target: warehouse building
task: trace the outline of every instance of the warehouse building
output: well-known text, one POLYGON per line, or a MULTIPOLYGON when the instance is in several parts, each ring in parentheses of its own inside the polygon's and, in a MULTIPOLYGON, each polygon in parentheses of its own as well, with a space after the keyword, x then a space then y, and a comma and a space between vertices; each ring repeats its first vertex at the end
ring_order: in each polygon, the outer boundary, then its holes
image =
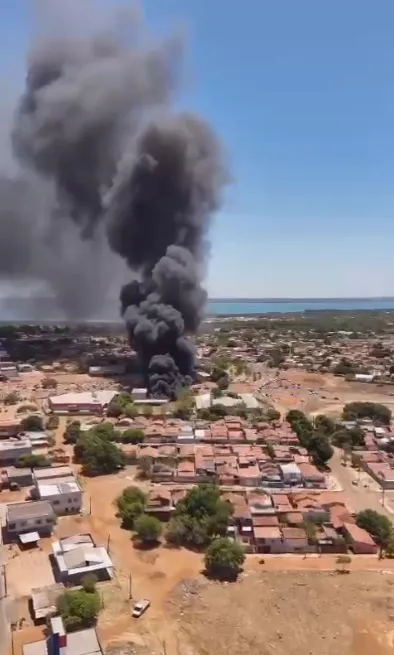
POLYGON ((112 399, 117 395, 116 390, 99 390, 90 392, 72 393, 68 393, 50 397, 49 400, 49 407, 54 414, 96 414, 100 415, 104 413, 112 399))

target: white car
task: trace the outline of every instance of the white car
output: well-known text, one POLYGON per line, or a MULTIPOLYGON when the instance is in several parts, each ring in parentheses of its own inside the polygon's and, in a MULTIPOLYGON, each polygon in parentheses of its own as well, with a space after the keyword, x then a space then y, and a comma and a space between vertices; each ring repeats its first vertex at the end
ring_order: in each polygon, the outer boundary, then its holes
POLYGON ((146 599, 142 599, 135 603, 135 604, 133 608, 132 615, 133 617, 138 618, 149 608, 150 604, 150 600, 146 599))

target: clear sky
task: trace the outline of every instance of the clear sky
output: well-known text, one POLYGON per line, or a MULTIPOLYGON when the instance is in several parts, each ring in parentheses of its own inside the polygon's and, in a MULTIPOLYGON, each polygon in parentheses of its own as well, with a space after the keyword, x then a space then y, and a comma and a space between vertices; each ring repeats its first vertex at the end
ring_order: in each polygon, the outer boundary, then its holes
MULTIPOLYGON (((301 297, 394 295, 394 0, 181 0, 146 0, 142 2, 149 25, 158 32, 166 32, 175 25, 184 28, 188 36, 187 79, 179 104, 202 113, 215 126, 227 150, 233 182, 212 229, 212 250, 207 283, 210 296, 301 297)), ((0 0, 1 75, 12 92, 22 81, 24 52, 29 31, 26 8, 33 0, 0 0)), ((57 0, 80 5, 85 0, 57 0)), ((120 4, 114 0, 96 0, 105 4, 120 4)))

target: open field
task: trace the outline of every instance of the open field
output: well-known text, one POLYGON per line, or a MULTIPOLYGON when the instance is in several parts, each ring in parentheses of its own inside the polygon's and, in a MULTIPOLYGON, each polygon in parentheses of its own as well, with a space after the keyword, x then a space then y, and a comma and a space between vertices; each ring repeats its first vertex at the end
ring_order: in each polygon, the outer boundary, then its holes
POLYGON ((6 572, 9 594, 14 598, 18 598, 30 595, 32 588, 45 586, 54 583, 54 578, 47 552, 35 549, 27 550, 20 553, 15 547, 14 552, 15 557, 7 557, 6 572))
POLYGON ((394 651, 394 601, 393 597, 394 577, 388 574, 365 572, 355 572, 341 576, 336 573, 276 572, 246 575, 241 582, 223 587, 220 583, 204 582, 197 585, 180 584, 169 603, 177 620, 180 637, 184 633, 194 650, 195 655, 237 655, 244 652, 250 655, 368 655, 388 655, 394 651))
POLYGON ((344 404, 355 401, 370 401, 384 404, 394 411, 394 396, 390 395, 394 393, 394 386, 373 384, 349 381, 329 373, 311 373, 300 370, 293 369, 285 371, 269 372, 260 365, 257 365, 262 374, 262 380, 253 384, 255 390, 258 389, 282 414, 291 409, 300 409, 308 414, 314 415, 324 413, 334 416, 339 416, 344 404))

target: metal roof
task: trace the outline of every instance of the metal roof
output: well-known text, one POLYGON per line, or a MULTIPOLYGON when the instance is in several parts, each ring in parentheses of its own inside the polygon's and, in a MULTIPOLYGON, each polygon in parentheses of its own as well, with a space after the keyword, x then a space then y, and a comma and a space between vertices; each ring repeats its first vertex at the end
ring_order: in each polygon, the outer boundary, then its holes
POLYGON ((24 533, 19 535, 19 538, 22 544, 36 543, 40 540, 40 536, 39 536, 38 532, 27 532, 29 533, 24 533))
POLYGON ((7 518, 8 522, 12 522, 16 520, 21 520, 36 517, 54 517, 54 512, 52 506, 48 501, 28 501, 20 503, 7 504, 7 518))

